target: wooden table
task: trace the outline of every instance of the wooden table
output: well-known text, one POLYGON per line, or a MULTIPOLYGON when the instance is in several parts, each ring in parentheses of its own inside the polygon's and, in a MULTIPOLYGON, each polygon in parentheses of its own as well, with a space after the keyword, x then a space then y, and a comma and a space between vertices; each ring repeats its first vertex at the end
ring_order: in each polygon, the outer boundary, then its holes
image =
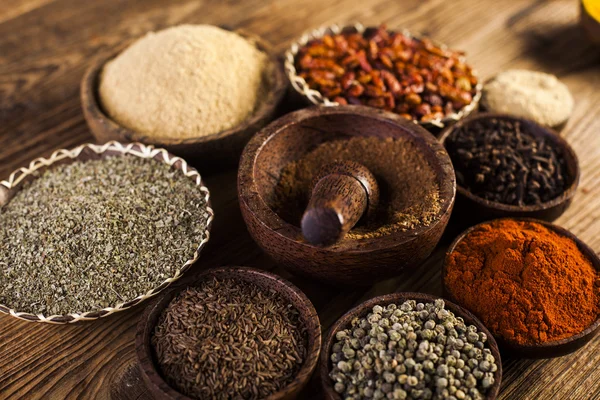
MULTIPOLYGON (((48 156, 53 149, 68 147, 93 140, 85 124, 79 101, 79 83, 85 69, 93 57, 107 53, 124 41, 149 31, 184 22, 224 24, 258 34, 270 41, 280 50, 303 31, 323 24, 358 20, 367 24, 387 23, 389 27, 402 27, 425 33, 458 49, 464 49, 484 79, 506 68, 527 68, 546 71, 558 75, 569 87, 575 97, 576 109, 563 134, 578 152, 583 172, 580 188, 570 209, 557 222, 573 231, 593 248, 600 250, 600 57, 600 51, 587 44, 577 24, 578 1, 448 1, 444 0, 306 1, 168 1, 1 0, 0 5, 0 177, 4 178, 13 170, 39 156, 48 156)), ((0 398, 52 399, 63 398, 147 398, 136 368, 133 341, 136 323, 143 308, 139 307, 99 321, 68 326, 55 326, 27 323, 4 315, 0 315, 0 398)), ((600 335, 582 350, 562 358, 540 361, 505 359, 501 399, 599 399, 600 393, 600 335)), ((235 188, 236 170, 206 176, 207 184, 212 190, 216 219, 212 237, 196 268, 233 264, 262 267, 289 276, 265 257, 248 235, 239 211, 235 188)), ((324 329, 355 303, 378 294, 406 289, 441 294, 440 269, 442 247, 432 258, 417 270, 368 289, 356 291, 336 291, 317 283, 291 278, 309 296, 319 312, 324 329)), ((316 398, 309 390, 306 398, 316 398)))

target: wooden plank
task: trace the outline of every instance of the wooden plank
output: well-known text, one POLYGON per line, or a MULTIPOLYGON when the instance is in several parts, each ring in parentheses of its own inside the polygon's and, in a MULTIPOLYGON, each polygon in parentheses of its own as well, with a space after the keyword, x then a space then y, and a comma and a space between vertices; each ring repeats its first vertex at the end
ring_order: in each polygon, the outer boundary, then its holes
POLYGON ((4 0, 0 6, 0 23, 1 23, 14 18, 41 7, 49 3, 54 0, 4 0))
MULTIPOLYGON (((84 122, 79 103, 79 81, 89 61, 148 31, 183 22, 222 24, 251 31, 272 42, 281 51, 303 31, 321 25, 347 21, 361 21, 366 24, 386 23, 390 27, 402 27, 426 33, 456 48, 466 50, 469 59, 484 79, 505 68, 532 68, 558 74, 575 95, 576 109, 564 133, 578 154, 583 171, 580 189, 571 207, 558 222, 572 230, 596 250, 600 250, 600 156, 600 77, 599 70, 600 52, 587 44, 576 24, 578 10, 576 2, 569 0, 547 2, 519 0, 507 2, 454 0, 407 1, 375 0, 371 2, 295 0, 229 2, 215 1, 105 0, 101 2, 83 2, 76 0, 4 0, 0 6, 0 178, 37 157, 61 147, 71 147, 92 139, 84 122)), ((136 368, 133 342, 137 317, 143 309, 139 307, 104 320, 73 326, 46 326, 26 323, 0 315, 0 398, 146 398, 145 392, 136 368)), ((226 171, 207 177, 207 185, 211 188, 217 217, 212 237, 196 269, 219 265, 249 265, 273 270, 293 280, 313 300, 325 329, 351 306, 369 297, 398 290, 416 290, 441 295, 440 268, 444 247, 420 267, 373 287, 357 290, 339 290, 307 280, 292 277, 264 256, 248 235, 240 215, 235 188, 236 171, 226 171)), ((501 399, 600 399, 600 336, 583 349, 566 357, 538 361, 506 359, 501 399)))

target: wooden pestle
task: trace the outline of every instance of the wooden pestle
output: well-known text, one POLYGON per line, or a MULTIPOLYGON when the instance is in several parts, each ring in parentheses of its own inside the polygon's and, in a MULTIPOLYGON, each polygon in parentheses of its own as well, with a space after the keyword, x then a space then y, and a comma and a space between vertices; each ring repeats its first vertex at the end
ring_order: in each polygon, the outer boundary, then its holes
POLYGON ((345 161, 327 165, 313 180, 311 198, 302 218, 301 225, 304 238, 311 244, 321 246, 328 246, 340 240, 363 216, 370 216, 377 207, 379 199, 379 188, 376 180, 372 173, 363 165, 352 161, 345 161))

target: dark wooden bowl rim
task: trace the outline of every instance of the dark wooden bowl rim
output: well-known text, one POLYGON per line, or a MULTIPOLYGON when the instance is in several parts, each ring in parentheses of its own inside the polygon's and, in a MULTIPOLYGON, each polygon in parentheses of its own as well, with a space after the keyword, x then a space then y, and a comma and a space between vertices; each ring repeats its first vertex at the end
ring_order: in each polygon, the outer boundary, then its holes
POLYGON ((203 271, 193 282, 186 286, 174 287, 166 291, 148 306, 137 324, 135 344, 137 357, 141 372, 150 390, 162 397, 183 400, 193 400, 170 386, 163 378, 156 366, 154 352, 150 343, 151 333, 154 328, 154 322, 175 297, 182 291, 199 283, 207 278, 223 276, 255 283, 261 287, 275 290, 294 305, 300 315, 301 321, 307 324, 307 357, 293 381, 280 391, 269 396, 263 400, 278 400, 287 399, 290 394, 298 391, 305 386, 317 364, 322 342, 320 321, 317 313, 312 303, 301 290, 290 282, 272 273, 254 268, 246 267, 219 267, 203 271), (261 284, 260 280, 266 278, 273 286, 266 286, 261 284))
POLYGON ((568 201, 575 195, 580 179, 580 169, 578 159, 574 150, 563 137, 550 128, 542 126, 533 121, 527 119, 506 114, 494 113, 478 113, 462 120, 442 131, 439 141, 445 149, 445 143, 449 136, 457 129, 477 120, 486 119, 502 119, 523 122, 536 126, 538 128, 530 133, 536 136, 542 135, 550 138, 554 146, 560 148, 567 163, 572 162, 575 172, 574 176, 570 177, 572 181, 562 193, 552 200, 536 205, 526 205, 522 206, 514 205, 510 205, 485 199, 474 194, 462 186, 457 181, 457 192, 476 203, 480 204, 488 208, 506 212, 527 212, 532 213, 550 209, 568 201))
MULTIPOLYGON (((448 259, 458 244, 469 234, 483 225, 491 223, 495 221, 504 220, 531 222, 538 223, 562 236, 573 240, 582 253, 587 257, 594 268, 600 272, 600 259, 596 253, 588 246, 571 232, 569 230, 548 222, 531 218, 500 218, 495 220, 483 222, 469 228, 460 234, 451 244, 446 253, 442 269, 442 281, 445 294, 451 301, 459 303, 452 291, 446 284, 446 276, 448 259)), ((527 354, 533 352, 537 353, 541 350, 548 351, 548 357, 552 357, 552 353, 557 347, 567 345, 585 337, 594 335, 600 327, 600 315, 598 315, 596 321, 583 331, 567 338, 538 344, 524 345, 499 336, 497 338, 498 343, 515 354, 527 354)))
POLYGON ((218 141, 226 137, 232 136, 242 132, 258 122, 266 115, 272 112, 274 108, 278 106, 285 93, 287 85, 285 74, 283 68, 270 44, 258 36, 239 30, 235 30, 236 33, 254 43, 258 49, 267 54, 270 64, 266 73, 269 73, 270 85, 269 92, 252 115, 235 127, 213 134, 183 139, 177 138, 148 136, 143 133, 137 132, 118 123, 105 113, 99 99, 98 87, 100 74, 105 64, 120 54, 125 49, 121 48, 109 55, 97 59, 86 71, 82 83, 82 91, 88 94, 83 98, 87 100, 88 104, 83 104, 96 120, 101 120, 112 131, 119 136, 120 140, 140 142, 151 144, 161 147, 168 147, 176 145, 199 144, 218 141))
POLYGON ((457 317, 461 317, 465 321, 466 325, 475 325, 479 331, 486 334, 488 339, 487 344, 493 355, 498 366, 498 370, 494 373, 495 383, 487 393, 485 400, 494 400, 499 393, 502 376, 502 363, 498 346, 493 336, 485 326, 472 313, 456 304, 441 297, 435 296, 429 294, 413 292, 398 292, 372 298, 362 303, 348 311, 333 324, 325 337, 319 362, 319 371, 322 386, 328 399, 335 400, 341 400, 341 397, 333 388, 332 382, 329 376, 330 355, 336 333, 340 330, 350 325, 353 318, 365 316, 376 305, 387 305, 393 303, 398 305, 407 300, 414 300, 418 302, 429 303, 435 300, 440 299, 444 300, 447 309, 453 312, 457 317))
POLYGON ((275 234, 283 236, 299 247, 324 249, 334 253, 363 253, 389 247, 395 247, 414 240, 424 233, 432 229, 442 221, 444 215, 451 213, 456 193, 454 171, 448 154, 434 136, 423 128, 394 113, 359 105, 345 105, 335 107, 313 106, 287 114, 276 120, 260 131, 253 137, 245 149, 240 162, 238 184, 239 200, 260 222, 264 226, 275 234), (380 237, 353 239, 344 238, 334 245, 324 248, 320 248, 307 242, 298 240, 302 235, 300 228, 283 220, 262 198, 255 179, 255 172, 258 167, 257 158, 264 146, 273 138, 288 127, 298 124, 305 120, 329 115, 356 115, 381 121, 385 121, 397 126, 412 136, 421 149, 433 152, 441 172, 435 172, 438 178, 440 197, 443 203, 435 221, 427 226, 420 226, 410 230, 393 232, 380 237), (251 182, 251 185, 239 185, 241 179, 251 182))

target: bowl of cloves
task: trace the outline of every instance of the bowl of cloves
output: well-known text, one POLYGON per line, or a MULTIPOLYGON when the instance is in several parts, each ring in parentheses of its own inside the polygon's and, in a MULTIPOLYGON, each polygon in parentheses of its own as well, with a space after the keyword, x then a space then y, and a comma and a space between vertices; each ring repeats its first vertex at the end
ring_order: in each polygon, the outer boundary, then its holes
POLYGON ((526 217, 539 219, 551 222, 560 216, 569 206, 576 192, 580 175, 580 169, 577 155, 567 141, 551 129, 540 125, 528 119, 503 114, 481 113, 458 122, 441 133, 440 140, 450 156, 455 170, 457 182, 457 195, 456 214, 471 222, 479 222, 490 219, 506 217, 526 217))

